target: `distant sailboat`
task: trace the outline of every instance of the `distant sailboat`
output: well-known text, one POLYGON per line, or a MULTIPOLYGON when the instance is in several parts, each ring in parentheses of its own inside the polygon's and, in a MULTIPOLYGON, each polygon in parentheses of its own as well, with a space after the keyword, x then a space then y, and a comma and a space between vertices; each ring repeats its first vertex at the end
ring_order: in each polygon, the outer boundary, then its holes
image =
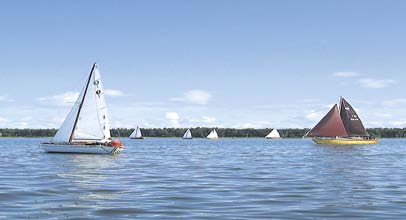
POLYGON ((192 133, 191 133, 190 129, 187 129, 187 130, 184 134, 182 138, 185 139, 193 139, 192 133))
POLYGON ((137 126, 137 127, 132 133, 129 137, 129 138, 134 139, 144 139, 141 132, 140 128, 137 126))
POLYGON ((111 137, 102 83, 98 69, 96 64, 94 64, 88 77, 85 85, 77 100, 74 104, 70 112, 56 134, 49 143, 41 143, 40 145, 44 151, 55 153, 82 153, 105 154, 116 154, 122 151, 125 148, 119 140, 112 140, 111 137))
POLYGON ((212 129, 212 130, 206 138, 209 139, 218 139, 219 138, 217 133, 216 129, 212 129))
POLYGON ((322 118, 320 122, 305 135, 305 137, 312 137, 315 142, 319 144, 353 145, 356 144, 377 144, 378 142, 377 138, 370 137, 363 125, 361 120, 351 105, 343 98, 341 97, 339 107, 336 103, 329 112, 322 118))
POLYGON ((281 138, 279 132, 278 133, 277 129, 273 129, 267 136, 264 137, 267 139, 279 139, 281 138))

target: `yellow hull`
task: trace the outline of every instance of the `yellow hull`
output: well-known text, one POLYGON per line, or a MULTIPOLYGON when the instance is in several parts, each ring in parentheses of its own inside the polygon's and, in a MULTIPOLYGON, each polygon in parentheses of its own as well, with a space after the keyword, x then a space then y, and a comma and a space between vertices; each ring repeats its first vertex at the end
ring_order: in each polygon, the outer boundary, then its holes
POLYGON ((378 139, 319 139, 315 138, 312 140, 318 144, 338 145, 367 145, 380 143, 378 139))

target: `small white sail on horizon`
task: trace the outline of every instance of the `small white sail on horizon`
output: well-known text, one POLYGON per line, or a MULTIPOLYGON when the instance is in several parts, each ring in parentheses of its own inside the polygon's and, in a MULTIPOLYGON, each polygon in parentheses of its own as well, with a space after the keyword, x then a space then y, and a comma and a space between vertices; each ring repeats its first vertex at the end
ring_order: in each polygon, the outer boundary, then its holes
POLYGON ((182 138, 185 139, 192 139, 193 137, 191 132, 190 129, 187 129, 187 130, 184 134, 182 138))
POLYGON ((120 148, 120 152, 123 149, 120 141, 112 141, 111 138, 110 129, 101 77, 96 64, 93 64, 92 68, 85 85, 69 113, 55 135, 50 142, 41 144, 44 150, 48 152, 91 153, 117 153, 119 152, 116 147, 120 148), (115 150, 111 150, 112 144, 118 146, 114 146, 115 150))
POLYGON ((134 139, 143 139, 142 133, 139 127, 137 125, 137 127, 132 133, 129 137, 129 138, 134 139))
POLYGON ((281 138, 279 132, 278 133, 277 129, 273 129, 266 137, 265 135, 265 138, 270 139, 279 139, 281 138))
POLYGON ((218 139, 219 138, 217 133, 216 130, 217 129, 212 129, 212 130, 206 138, 209 139, 218 139))

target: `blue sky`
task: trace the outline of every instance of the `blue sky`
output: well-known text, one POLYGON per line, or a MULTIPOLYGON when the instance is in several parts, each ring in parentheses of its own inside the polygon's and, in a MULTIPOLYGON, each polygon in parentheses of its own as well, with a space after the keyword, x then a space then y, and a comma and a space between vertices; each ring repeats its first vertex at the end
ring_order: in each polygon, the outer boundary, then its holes
POLYGON ((279 128, 298 127, 312 127, 342 95, 356 108, 367 127, 406 127, 406 96, 404 91, 406 80, 406 31, 404 27, 406 2, 402 1, 240 1, 163 1, 0 1, 0 31, 0 127, 58 128, 68 112, 77 93, 82 87, 93 62, 97 62, 108 94, 107 103, 112 127, 179 127, 212 126, 241 128, 246 127, 275 127, 279 128))

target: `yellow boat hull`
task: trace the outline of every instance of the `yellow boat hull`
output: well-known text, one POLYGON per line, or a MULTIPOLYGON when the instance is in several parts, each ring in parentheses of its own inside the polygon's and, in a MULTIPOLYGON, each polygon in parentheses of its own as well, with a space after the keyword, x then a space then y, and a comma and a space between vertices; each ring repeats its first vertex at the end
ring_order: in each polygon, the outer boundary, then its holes
POLYGON ((319 139, 315 138, 312 140, 318 144, 338 145, 365 145, 378 144, 380 140, 376 139, 319 139))

